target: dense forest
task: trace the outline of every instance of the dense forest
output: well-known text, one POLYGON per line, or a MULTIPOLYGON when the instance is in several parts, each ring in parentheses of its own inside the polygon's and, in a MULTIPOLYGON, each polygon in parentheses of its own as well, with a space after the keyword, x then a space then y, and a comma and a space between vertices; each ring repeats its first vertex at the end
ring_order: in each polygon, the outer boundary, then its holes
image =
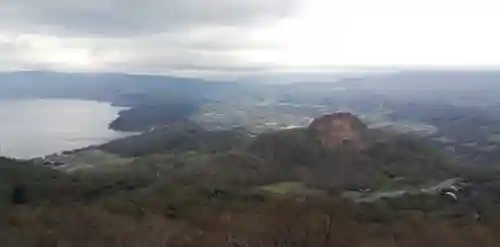
POLYGON ((2 222, 0 240, 8 246, 267 246, 496 246, 499 242, 500 220, 497 216, 500 186, 497 181, 500 176, 496 171, 474 170, 457 165, 453 160, 417 139, 366 129, 350 114, 346 121, 334 114, 327 116, 326 128, 309 127, 268 133, 253 137, 241 129, 222 131, 207 131, 192 123, 184 121, 166 125, 153 131, 109 143, 97 148, 107 152, 130 157, 130 163, 110 168, 100 167, 82 172, 66 173, 49 167, 8 159, 0 159, 2 222), (456 193, 460 200, 441 194, 419 194, 415 193, 367 202, 357 202, 342 196, 347 191, 386 191, 417 188, 433 182, 453 178, 460 175, 468 184, 456 193), (338 132, 359 137, 363 145, 355 145, 338 132), (342 141, 335 146, 325 144, 336 142, 340 136, 342 141))

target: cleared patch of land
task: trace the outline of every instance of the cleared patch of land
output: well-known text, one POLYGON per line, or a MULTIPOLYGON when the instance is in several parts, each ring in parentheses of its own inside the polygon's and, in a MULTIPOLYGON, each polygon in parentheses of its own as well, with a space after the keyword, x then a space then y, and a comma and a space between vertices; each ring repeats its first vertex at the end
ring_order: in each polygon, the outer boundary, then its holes
POLYGON ((312 196, 323 195, 324 193, 323 191, 309 188, 303 184, 299 182, 280 182, 282 183, 277 183, 259 187, 259 190, 264 192, 271 193, 276 195, 285 196, 295 195, 300 196, 312 196))
POLYGON ((65 154, 48 156, 46 159, 52 162, 56 162, 63 165, 55 167, 58 170, 68 173, 87 170, 98 171, 104 171, 108 169, 113 169, 130 163, 135 159, 131 158, 126 158, 113 154, 109 153, 96 149, 91 149, 65 154))

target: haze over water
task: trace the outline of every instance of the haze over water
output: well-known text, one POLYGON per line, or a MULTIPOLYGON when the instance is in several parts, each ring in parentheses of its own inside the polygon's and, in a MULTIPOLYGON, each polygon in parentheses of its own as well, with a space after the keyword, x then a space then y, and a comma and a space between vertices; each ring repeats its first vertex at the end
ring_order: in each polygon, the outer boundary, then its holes
POLYGON ((108 103, 80 100, 52 99, 37 99, 35 100, 0 100, 0 156, 20 158, 33 158, 67 150, 71 150, 97 144, 101 144, 111 140, 127 136, 130 133, 119 132, 108 129, 108 124, 115 119, 122 108, 112 106, 108 103))

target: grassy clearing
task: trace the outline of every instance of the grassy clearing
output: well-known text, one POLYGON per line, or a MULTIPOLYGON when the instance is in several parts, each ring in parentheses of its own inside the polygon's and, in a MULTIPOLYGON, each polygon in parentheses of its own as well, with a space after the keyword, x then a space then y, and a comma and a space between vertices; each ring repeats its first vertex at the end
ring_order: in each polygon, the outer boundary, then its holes
POLYGON ((488 139, 489 142, 500 144, 500 134, 493 134, 489 136, 488 139))
POLYGON ((65 164, 57 169, 63 172, 70 173, 89 170, 93 172, 111 170, 115 169, 117 167, 132 163, 133 159, 131 158, 126 158, 99 150, 95 149, 91 149, 89 150, 81 151, 66 155, 62 155, 52 158, 55 161, 59 161, 65 164))
POLYGON ((295 195, 308 196, 321 195, 325 193, 322 191, 309 188, 303 184, 299 182, 282 182, 280 183, 272 184, 264 186, 259 187, 259 190, 269 193, 277 195, 285 196, 290 195, 295 195))

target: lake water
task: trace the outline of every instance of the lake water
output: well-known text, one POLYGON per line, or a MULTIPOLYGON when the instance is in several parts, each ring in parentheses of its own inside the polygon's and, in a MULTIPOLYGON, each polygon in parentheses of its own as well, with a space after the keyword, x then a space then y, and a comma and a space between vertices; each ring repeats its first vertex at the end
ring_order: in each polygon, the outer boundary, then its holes
POLYGON ((40 99, 34 100, 0 100, 0 156, 20 158, 33 158, 67 150, 71 150, 97 144, 101 144, 111 140, 127 136, 129 133, 118 132, 108 129, 108 124, 115 119, 122 108, 112 106, 108 103, 80 100, 40 99))

